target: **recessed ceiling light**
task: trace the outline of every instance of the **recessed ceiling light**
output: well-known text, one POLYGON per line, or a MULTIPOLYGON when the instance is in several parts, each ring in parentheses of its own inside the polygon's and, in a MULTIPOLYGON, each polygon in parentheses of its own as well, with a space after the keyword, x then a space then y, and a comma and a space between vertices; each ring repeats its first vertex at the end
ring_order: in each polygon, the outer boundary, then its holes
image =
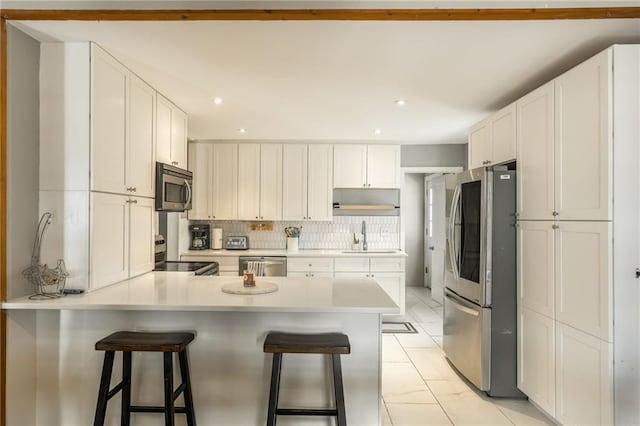
POLYGON ((375 129, 374 133, 377 135, 380 135, 382 132, 382 130, 380 129, 375 129))
POLYGON ((218 97, 215 97, 213 101, 215 105, 221 105, 223 102, 222 98, 218 97))
POLYGON ((246 129, 245 128, 241 128, 237 130, 241 133, 246 133, 246 129))
POLYGON ((402 99, 399 99, 395 101, 396 105, 399 106, 405 106, 406 104, 406 100, 402 99))

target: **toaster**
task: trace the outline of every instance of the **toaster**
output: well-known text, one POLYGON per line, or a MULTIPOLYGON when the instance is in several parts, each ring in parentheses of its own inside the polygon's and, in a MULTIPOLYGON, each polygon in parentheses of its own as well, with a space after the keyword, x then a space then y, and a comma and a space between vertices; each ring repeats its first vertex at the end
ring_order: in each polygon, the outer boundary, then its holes
POLYGON ((225 249, 230 250, 249 250, 249 241, 248 236, 228 236, 225 240, 225 249))

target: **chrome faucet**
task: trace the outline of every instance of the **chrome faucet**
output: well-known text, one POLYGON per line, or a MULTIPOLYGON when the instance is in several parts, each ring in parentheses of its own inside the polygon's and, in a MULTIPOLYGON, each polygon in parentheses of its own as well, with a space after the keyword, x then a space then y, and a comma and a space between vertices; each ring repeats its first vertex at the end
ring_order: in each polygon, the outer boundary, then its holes
POLYGON ((363 235, 363 244, 362 249, 363 251, 367 251, 368 249, 367 239, 366 228, 366 223, 363 219, 362 224, 362 228, 361 232, 363 235))

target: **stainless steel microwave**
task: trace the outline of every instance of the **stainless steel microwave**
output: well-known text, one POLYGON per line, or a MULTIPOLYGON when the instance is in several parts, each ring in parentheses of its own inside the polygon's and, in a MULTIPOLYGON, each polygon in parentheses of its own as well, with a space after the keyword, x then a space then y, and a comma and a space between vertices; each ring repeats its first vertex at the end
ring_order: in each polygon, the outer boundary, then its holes
POLYGON ((193 172, 163 163, 156 162, 156 178, 155 211, 181 212, 192 209, 192 194, 193 172))

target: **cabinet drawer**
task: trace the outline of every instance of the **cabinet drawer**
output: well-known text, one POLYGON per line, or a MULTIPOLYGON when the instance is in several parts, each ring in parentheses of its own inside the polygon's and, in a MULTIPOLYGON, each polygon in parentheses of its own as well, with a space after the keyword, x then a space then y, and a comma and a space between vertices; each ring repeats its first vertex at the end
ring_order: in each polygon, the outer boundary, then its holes
POLYGON ((307 278, 333 278, 333 273, 331 272, 294 272, 288 271, 287 275, 288 277, 307 278))
POLYGON ((349 257, 345 258, 335 258, 335 272, 369 272, 369 257, 349 257))
POLYGON ((405 268, 405 257, 388 258, 370 258, 370 268, 371 272, 404 272, 405 268))
POLYGON ((370 276, 368 272, 338 272, 336 271, 334 275, 335 278, 370 278, 370 276))
POLYGON ((313 271, 322 272, 333 272, 333 258, 297 258, 287 257, 287 267, 288 271, 297 272, 313 271))

